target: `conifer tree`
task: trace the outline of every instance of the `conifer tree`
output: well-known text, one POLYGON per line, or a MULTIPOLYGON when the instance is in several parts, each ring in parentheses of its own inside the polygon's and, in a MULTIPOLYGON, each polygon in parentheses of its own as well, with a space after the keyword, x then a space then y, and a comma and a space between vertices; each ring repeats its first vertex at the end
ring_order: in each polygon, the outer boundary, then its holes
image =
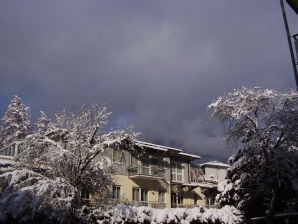
POLYGON ((1 120, 0 139, 1 143, 0 143, 2 146, 6 145, 10 143, 16 139, 22 139, 27 135, 29 134, 30 130, 30 108, 24 105, 22 99, 16 95, 15 95, 12 100, 8 107, 8 108, 4 116, 1 120))
POLYGON ((54 123, 52 122, 51 121, 44 112, 45 111, 40 111, 40 116, 37 121, 35 125, 36 125, 37 131, 40 134, 45 134, 50 131, 54 129, 55 127, 54 123))

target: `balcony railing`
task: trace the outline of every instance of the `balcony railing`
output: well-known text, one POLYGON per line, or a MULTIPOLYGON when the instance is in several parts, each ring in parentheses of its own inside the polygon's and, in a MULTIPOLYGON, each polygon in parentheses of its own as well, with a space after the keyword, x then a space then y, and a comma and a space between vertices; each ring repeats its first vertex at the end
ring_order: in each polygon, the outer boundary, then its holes
MULTIPOLYGON (((111 202, 104 205, 107 206, 114 206, 118 204, 126 204, 124 205, 139 207, 144 206, 148 207, 161 209, 166 208, 166 203, 162 202, 154 201, 130 201, 118 199, 114 199, 110 201, 111 202)), ((98 201, 94 199, 89 198, 91 199, 82 199, 83 204, 84 204, 90 207, 98 208, 103 207, 103 203, 98 201)), ((201 207, 197 204, 178 204, 172 203, 171 206, 171 208, 190 208, 201 207)), ((208 208, 219 208, 221 207, 217 204, 213 204, 211 205, 207 205, 203 206, 203 207, 208 208)))
POLYGON ((147 166, 140 165, 136 166, 132 166, 128 168, 129 175, 130 177, 135 176, 145 176, 149 177, 164 178, 165 176, 165 171, 163 168, 154 166, 147 166))
POLYGON ((143 206, 154 208, 166 208, 166 204, 162 202, 148 201, 132 201, 130 205, 138 207, 143 206))
MULTIPOLYGON (((116 199, 114 199, 110 201, 111 202, 104 205, 114 206, 118 204, 124 204, 126 205, 138 207, 143 206, 154 208, 166 208, 166 204, 162 202, 150 201, 131 201, 116 199)), ((86 199, 82 199, 83 204, 84 204, 90 207, 95 207, 99 208, 103 206, 101 202, 94 199, 88 199, 84 198, 86 199)))
POLYGON ((213 208, 219 208, 221 207, 217 204, 209 205, 201 206, 197 204, 178 204, 172 203, 171 206, 171 208, 193 208, 198 207, 213 208))
POLYGON ((204 178, 206 179, 200 178, 191 178, 191 183, 207 183, 216 184, 219 182, 215 179, 208 179, 204 178))
POLYGON ((208 208, 217 208, 218 209, 222 207, 218 204, 213 204, 211 205, 206 205, 203 207, 208 208))
POLYGON ((201 207, 199 205, 193 204, 178 204, 172 203, 171 206, 171 208, 188 208, 201 207))

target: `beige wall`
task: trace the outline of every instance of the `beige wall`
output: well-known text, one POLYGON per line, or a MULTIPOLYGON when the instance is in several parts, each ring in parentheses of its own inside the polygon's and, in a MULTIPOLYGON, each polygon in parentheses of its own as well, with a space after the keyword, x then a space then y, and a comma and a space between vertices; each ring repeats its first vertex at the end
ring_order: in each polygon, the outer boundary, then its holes
POLYGON ((165 191, 165 199, 166 207, 170 207, 170 188, 169 184, 165 181, 163 180, 157 180, 153 179, 149 180, 143 179, 133 179, 123 175, 115 175, 114 177, 115 185, 121 186, 121 199, 128 202, 131 202, 133 198, 132 193, 132 189, 135 187, 146 189, 148 192, 148 202, 158 202, 158 192, 161 191, 165 191))
POLYGON ((205 170, 205 175, 204 175, 207 180, 213 179, 210 177, 214 176, 213 177, 215 178, 212 178, 215 180, 219 182, 223 181, 225 178, 227 174, 227 170, 226 168, 218 167, 206 167, 204 168, 205 170))
MULTIPOLYGON (((165 191, 165 199, 166 207, 169 208, 171 207, 171 188, 170 184, 165 181, 161 180, 154 180, 136 179, 134 180, 126 176, 122 175, 115 175, 114 180, 116 185, 121 186, 121 200, 128 203, 132 201, 132 189, 135 187, 146 189, 148 192, 148 202, 158 202, 158 191, 165 191)), ((197 206, 205 206, 205 198, 202 192, 200 187, 185 187, 182 189, 183 195, 183 205, 189 205, 193 206, 195 202, 194 199, 196 193, 197 197, 197 206)))

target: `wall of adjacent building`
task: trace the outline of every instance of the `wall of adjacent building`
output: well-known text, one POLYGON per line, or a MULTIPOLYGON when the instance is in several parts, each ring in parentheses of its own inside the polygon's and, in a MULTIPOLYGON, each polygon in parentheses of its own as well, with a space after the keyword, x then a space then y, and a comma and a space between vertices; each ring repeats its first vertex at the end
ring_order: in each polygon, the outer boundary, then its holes
POLYGON ((205 175, 204 175, 207 180, 209 180, 213 178, 211 177, 215 177, 213 179, 215 180, 219 182, 223 181, 226 177, 227 173, 227 168, 211 166, 209 167, 204 167, 205 171, 205 175))

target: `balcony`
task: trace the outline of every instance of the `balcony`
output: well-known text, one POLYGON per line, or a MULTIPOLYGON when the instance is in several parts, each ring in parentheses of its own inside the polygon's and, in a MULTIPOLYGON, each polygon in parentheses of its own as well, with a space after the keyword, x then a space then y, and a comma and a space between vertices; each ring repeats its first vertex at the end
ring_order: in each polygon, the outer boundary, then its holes
POLYGON ((166 208, 166 204, 162 202, 148 201, 133 201, 130 203, 128 203, 132 206, 140 207, 143 206, 154 208, 158 208, 161 209, 166 208))
POLYGON ((132 166, 128 168, 129 176, 130 178, 147 179, 153 179, 151 178, 158 179, 164 179, 165 177, 165 171, 163 168, 155 166, 147 166, 139 165, 137 166, 132 166))
POLYGON ((218 181, 215 179, 200 178, 191 178, 191 183, 199 183, 197 184, 202 183, 217 184, 218 184, 218 181))
MULTIPOLYGON (((157 208, 161 209, 166 208, 166 204, 164 202, 150 201, 130 201, 118 199, 114 199, 106 203, 107 206, 111 206, 113 207, 119 204, 121 204, 138 207, 144 206, 153 208, 157 208)), ((91 198, 84 198, 83 200, 82 198, 82 203, 90 207, 98 208, 103 206, 101 202, 91 198)))

